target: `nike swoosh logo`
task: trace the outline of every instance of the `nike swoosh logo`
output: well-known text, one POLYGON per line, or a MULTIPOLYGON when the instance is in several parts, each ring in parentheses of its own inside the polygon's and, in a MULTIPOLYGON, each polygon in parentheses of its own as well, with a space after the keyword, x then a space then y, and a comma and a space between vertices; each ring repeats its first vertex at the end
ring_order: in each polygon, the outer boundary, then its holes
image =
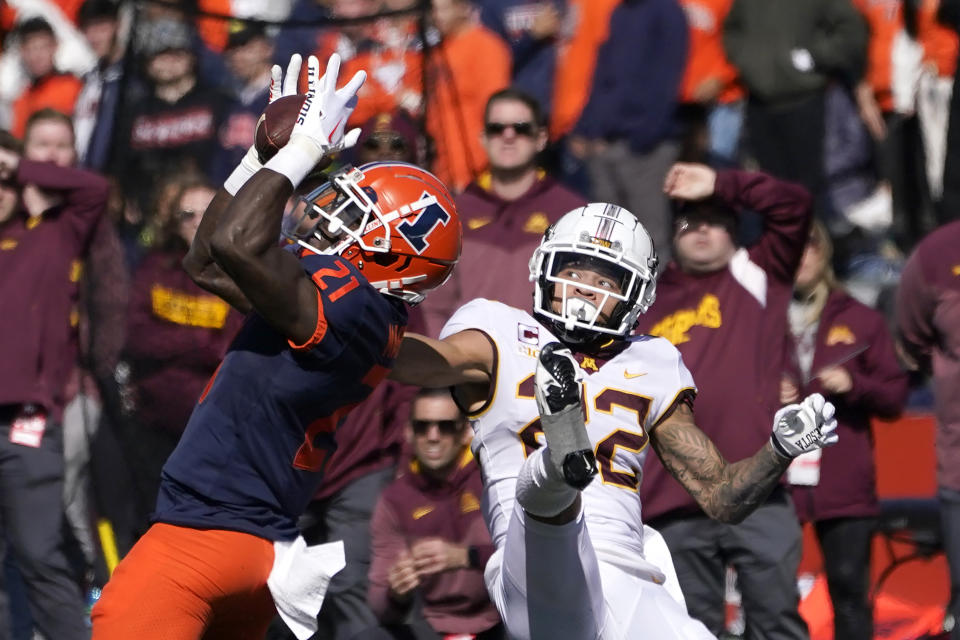
POLYGON ((337 130, 343 120, 342 116, 337 122, 337 123, 333 128, 328 136, 328 143, 332 141, 332 137, 337 130))
POLYGON ((627 379, 632 379, 640 377, 647 375, 647 373, 646 372, 640 373, 633 373, 633 374, 625 370, 624 373, 624 377, 627 379))

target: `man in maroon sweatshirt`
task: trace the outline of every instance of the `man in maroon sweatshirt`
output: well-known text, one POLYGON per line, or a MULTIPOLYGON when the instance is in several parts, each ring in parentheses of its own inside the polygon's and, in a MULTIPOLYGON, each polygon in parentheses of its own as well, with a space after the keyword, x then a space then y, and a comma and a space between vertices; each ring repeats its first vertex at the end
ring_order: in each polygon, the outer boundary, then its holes
POLYGON ((424 389, 415 398, 405 434, 412 450, 412 460, 400 477, 385 489, 376 506, 371 524, 372 554, 368 602, 383 626, 362 636, 363 640, 394 638, 430 639, 440 635, 473 634, 484 640, 498 640, 504 637, 499 615, 489 599, 483 579, 484 568, 494 548, 480 511, 481 482, 480 471, 469 449, 471 432, 468 424, 446 389, 424 389), (411 620, 411 611, 418 600, 426 625, 411 620))
MULTIPOLYGON (((0 131, 0 300, 4 301, 0 319, 0 501, 1 505, 0 557, 5 554, 2 545, 7 541, 26 583, 31 612, 37 628, 45 637, 69 640, 90 637, 82 616, 82 594, 63 553, 63 458, 61 422, 64 405, 64 388, 77 356, 76 308, 81 259, 86 252, 91 235, 106 206, 109 184, 100 176, 81 170, 21 159, 14 138, 0 131), (21 191, 27 183, 62 196, 59 202, 37 215, 27 215, 21 204, 21 191)), ((10 620, 6 611, 0 611, 0 620, 10 620)))
MULTIPOLYGON (((936 436, 938 495, 941 507, 941 524, 951 579, 950 613, 960 622, 960 463, 960 396, 957 392, 960 387, 960 222, 952 222, 934 231, 917 245, 903 270, 897 296, 897 319, 901 343, 914 368, 932 369, 938 427, 936 436)), ((954 624, 951 640, 960 640, 960 624, 954 624)))
MULTIPOLYGON (((745 459, 769 438, 769 424, 779 405, 779 387, 787 328, 786 311, 811 220, 811 199, 805 188, 758 173, 713 170, 705 166, 680 163, 667 172, 665 193, 676 198, 673 187, 684 173, 695 173, 714 185, 705 198, 681 203, 675 225, 674 257, 658 280, 656 303, 639 320, 639 331, 669 339, 679 350, 699 389, 695 407, 700 428, 712 439, 726 460, 745 459), (736 211, 747 208, 763 215, 764 231, 759 241, 748 249, 735 246, 736 211)), ((801 530, 785 489, 775 489, 765 503, 738 525, 710 520, 655 456, 647 457, 641 491, 645 521, 663 534, 670 548, 690 614, 717 636, 724 628, 724 578, 726 561, 737 567, 747 621, 747 638, 772 640, 808 638, 807 628, 797 610, 796 572, 801 552, 801 530)))
POLYGON ((586 204, 584 200, 550 177, 537 166, 537 156, 545 148, 548 136, 540 105, 529 95, 512 88, 502 90, 492 95, 486 105, 483 145, 488 157, 489 170, 481 175, 456 198, 456 206, 463 222, 462 250, 460 260, 449 281, 434 292, 421 307, 426 324, 423 334, 435 337, 451 315, 463 304, 478 297, 491 299, 523 309, 529 308, 533 297, 533 286, 526 278, 517 278, 515 274, 528 272, 528 260, 540 242, 545 230, 565 213, 586 204))

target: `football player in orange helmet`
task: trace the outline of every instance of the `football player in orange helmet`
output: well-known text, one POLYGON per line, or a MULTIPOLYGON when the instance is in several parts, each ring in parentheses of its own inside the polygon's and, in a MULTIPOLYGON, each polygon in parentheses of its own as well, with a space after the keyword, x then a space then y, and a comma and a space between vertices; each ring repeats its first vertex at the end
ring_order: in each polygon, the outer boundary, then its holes
POLYGON ((386 295, 398 297, 412 304, 421 302, 427 292, 441 285, 449 276, 460 252, 461 230, 452 197, 437 177, 417 166, 401 162, 374 162, 355 168, 349 165, 333 174, 328 182, 303 197, 307 205, 300 216, 288 220, 283 229, 283 235, 314 253, 339 255, 354 264, 372 285, 386 295))
MULTIPOLYGON (((328 579, 344 566, 343 541, 307 548, 296 522, 322 482, 325 466, 336 446, 335 433, 346 414, 366 398, 393 367, 407 322, 407 307, 444 282, 460 256, 460 224, 453 201, 443 184, 425 170, 403 163, 375 163, 335 172, 326 184, 309 192, 304 216, 283 226, 284 207, 293 193, 327 156, 355 143, 360 130, 343 131, 366 75, 361 71, 338 90, 339 56, 333 55, 322 78, 316 58, 309 58, 309 90, 288 143, 261 167, 254 147, 207 208, 184 266, 196 282, 250 314, 197 403, 178 446, 164 466, 153 525, 118 566, 91 615, 96 640, 187 638, 261 639, 277 611, 300 638, 316 633, 317 616, 328 579), (278 243, 281 233, 295 241, 285 247, 278 243)), ((300 61, 293 57, 285 81, 276 67, 270 97, 295 93, 300 61)))

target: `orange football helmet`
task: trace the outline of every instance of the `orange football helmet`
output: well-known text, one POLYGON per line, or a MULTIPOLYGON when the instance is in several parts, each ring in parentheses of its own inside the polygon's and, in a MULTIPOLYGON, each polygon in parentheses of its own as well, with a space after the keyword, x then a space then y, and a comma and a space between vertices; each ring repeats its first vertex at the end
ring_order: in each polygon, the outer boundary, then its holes
POLYGON ((432 174, 414 165, 401 162, 374 162, 356 168, 349 165, 331 174, 328 182, 303 197, 306 207, 302 215, 288 218, 283 228, 283 235, 313 252, 324 255, 339 255, 353 263, 373 286, 385 294, 399 297, 413 305, 422 301, 426 293, 446 282, 459 257, 461 248, 461 226, 452 197, 441 181, 432 174))

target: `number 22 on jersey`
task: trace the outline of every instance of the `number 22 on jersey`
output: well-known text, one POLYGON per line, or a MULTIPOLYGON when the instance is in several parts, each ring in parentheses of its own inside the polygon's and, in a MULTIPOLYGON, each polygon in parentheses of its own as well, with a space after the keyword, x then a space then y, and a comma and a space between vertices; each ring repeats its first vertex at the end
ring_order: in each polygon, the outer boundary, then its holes
MULTIPOLYGON (((602 482, 633 491, 637 490, 639 481, 635 473, 627 471, 619 471, 614 468, 613 459, 618 448, 637 453, 645 449, 649 439, 644 427, 652 400, 645 396, 617 389, 605 388, 594 396, 590 404, 596 412, 612 415, 615 407, 619 407, 636 415, 637 424, 627 428, 617 429, 597 442, 594 452, 597 462, 602 482)), ((518 433, 526 457, 534 450, 542 446, 543 442, 541 438, 543 433, 541 421, 537 418, 523 427, 518 433)), ((524 399, 534 399, 534 373, 518 383, 517 396, 524 399)), ((590 413, 587 409, 585 419, 589 427, 590 413)))

